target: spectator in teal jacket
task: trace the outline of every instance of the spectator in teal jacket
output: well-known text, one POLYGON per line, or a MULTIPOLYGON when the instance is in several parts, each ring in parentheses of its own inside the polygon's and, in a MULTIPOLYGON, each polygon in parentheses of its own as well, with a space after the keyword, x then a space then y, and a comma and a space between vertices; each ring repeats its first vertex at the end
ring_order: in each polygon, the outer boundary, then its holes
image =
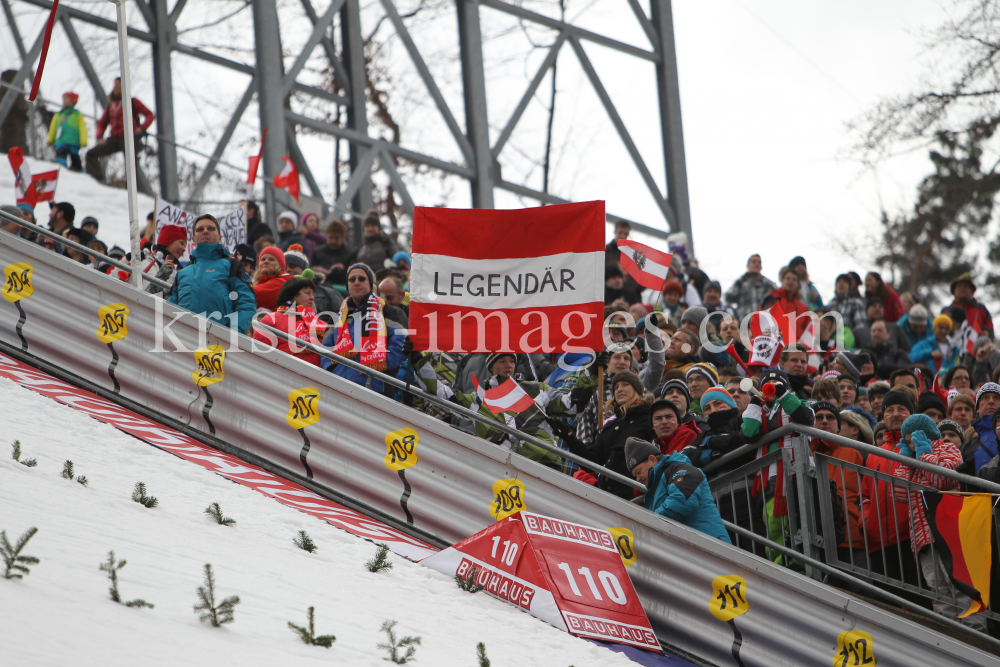
POLYGON ((194 237, 198 245, 192 252, 190 264, 178 272, 173 290, 168 301, 207 318, 246 334, 250 327, 252 318, 256 310, 256 300, 247 275, 240 262, 231 256, 228 251, 220 242, 219 222, 212 216, 207 214, 199 217, 194 224, 194 237))
POLYGON ((704 473, 692 464, 688 457, 680 452, 674 452, 668 456, 662 456, 659 448, 649 442, 636 438, 629 438, 625 447, 626 464, 636 480, 648 487, 643 501, 645 508, 732 545, 704 473))
POLYGON ((952 340, 950 336, 954 323, 948 315, 941 314, 934 318, 932 327, 933 336, 922 340, 915 345, 910 352, 910 361, 916 364, 925 364, 939 371, 948 371, 959 362, 962 351, 959 344, 952 340))

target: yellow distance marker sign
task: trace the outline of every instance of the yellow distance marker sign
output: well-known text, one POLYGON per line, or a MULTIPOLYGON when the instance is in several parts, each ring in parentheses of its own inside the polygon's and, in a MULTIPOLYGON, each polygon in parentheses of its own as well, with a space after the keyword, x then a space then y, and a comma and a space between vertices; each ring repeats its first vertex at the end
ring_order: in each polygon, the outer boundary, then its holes
POLYGON ((320 398, 320 391, 312 387, 292 390, 288 395, 290 407, 286 415, 286 421, 293 428, 298 430, 318 423, 320 416, 318 405, 320 398))
POLYGON ((633 565, 636 562, 637 556, 634 543, 634 535, 629 529, 622 527, 611 527, 606 530, 612 535, 615 545, 618 550, 623 562, 626 567, 633 565))
POLYGON ((197 349, 194 354, 198 367, 192 374, 192 378, 196 385, 203 387, 220 382, 224 379, 224 370, 225 350, 217 344, 197 349))
POLYGON ((726 575, 714 578, 712 583, 713 595, 709 603, 709 609, 713 616, 722 621, 727 622, 746 613, 750 607, 747 592, 747 584, 744 578, 737 575, 726 575))
POLYGON ((410 428, 404 428, 388 433, 385 437, 387 452, 384 458, 385 465, 391 470, 396 471, 404 470, 415 466, 419 460, 415 450, 419 440, 419 436, 416 431, 410 428))
POLYGON ((496 481, 492 486, 495 501, 491 504, 490 513, 498 522, 517 512, 527 509, 525 497, 526 491, 523 481, 511 478, 496 481))
POLYGON ((25 262, 7 265, 4 270, 5 282, 2 292, 3 297, 9 302, 14 303, 24 298, 31 296, 33 292, 32 276, 33 272, 32 264, 25 262))
POLYGON ((876 660, 873 648, 873 639, 869 633, 858 630, 850 630, 839 634, 837 640, 837 651, 832 660, 833 667, 858 667, 863 666, 876 667, 876 660))
POLYGON ((98 312, 99 324, 96 333, 99 340, 104 343, 112 343, 126 338, 128 334, 127 319, 130 310, 124 303, 116 303, 100 307, 98 312))

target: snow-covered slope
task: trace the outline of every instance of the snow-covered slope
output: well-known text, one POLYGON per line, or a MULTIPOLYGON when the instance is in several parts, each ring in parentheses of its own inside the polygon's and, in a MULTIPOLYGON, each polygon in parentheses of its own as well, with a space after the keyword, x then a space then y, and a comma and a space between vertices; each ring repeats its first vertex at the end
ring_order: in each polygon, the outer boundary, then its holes
MULTIPOLYGON (((39 161, 29 157, 27 161, 33 174, 59 169, 60 173, 55 198, 57 202, 69 202, 76 208, 76 223, 77 227, 85 216, 94 216, 100 223, 98 238, 110 247, 118 245, 129 251, 130 243, 127 197, 126 190, 103 185, 85 173, 74 172, 55 163, 39 161)), ((6 153, 0 153, 0 204, 16 204, 13 173, 6 153)), ((153 198, 138 194, 140 232, 144 231, 146 215, 153 210, 154 202, 153 198)), ((34 212, 39 225, 47 226, 49 210, 47 203, 40 203, 34 212)))
POLYGON ((450 578, 393 555, 393 570, 372 575, 362 564, 374 555, 375 546, 156 448, 5 379, 0 381, 0 527, 12 541, 31 525, 39 529, 24 552, 42 559, 21 582, 0 579, 0 665, 116 665, 141 660, 144 665, 269 665, 296 664, 384 665, 379 627, 386 619, 398 620, 397 632, 423 637, 416 654, 419 665, 474 666, 476 642, 483 641, 494 666, 635 665, 628 658, 562 632, 493 598, 461 592, 450 578), (204 563, 212 563, 219 595, 240 595, 234 623, 218 629, 199 622, 193 610, 204 563), (142 598, 155 604, 155 610, 130 609, 109 600, 107 576, 97 568, 111 550, 128 565, 118 573, 122 599, 142 598), (316 606, 316 632, 338 637, 331 649, 306 646, 288 629, 287 622, 305 625, 308 606, 316 606), (148 493, 159 498, 159 507, 147 509, 129 499, 135 482, 145 481, 148 493), (214 501, 237 522, 236 528, 218 525, 202 513, 214 501), (24 458, 37 458, 38 467, 28 468, 10 459, 10 442, 20 439, 24 458), (298 530, 306 530, 320 549, 309 555, 291 542, 298 530), (60 476, 65 459, 73 460, 76 474, 88 477, 88 488, 60 476))

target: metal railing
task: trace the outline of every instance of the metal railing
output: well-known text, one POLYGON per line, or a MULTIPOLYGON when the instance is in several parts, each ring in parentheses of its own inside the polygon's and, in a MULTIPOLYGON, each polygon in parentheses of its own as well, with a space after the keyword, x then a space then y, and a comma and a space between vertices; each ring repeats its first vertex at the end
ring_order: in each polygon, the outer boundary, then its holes
MULTIPOLYGON (((132 269, 130 265, 109 257, 83 245, 70 240, 52 231, 0 210, 0 219, 11 223, 15 223, 44 237, 52 239, 64 246, 69 247, 84 254, 127 272, 131 275, 132 269)), ((153 276, 142 274, 142 279, 165 289, 171 289, 172 285, 153 276)))
MULTIPOLYGON (((710 479, 710 486, 734 545, 816 578, 833 577, 842 581, 849 590, 875 596, 986 641, 987 635, 955 618, 969 603, 960 600, 954 586, 931 588, 921 573, 921 559, 936 569, 941 559, 933 541, 919 557, 910 547, 910 507, 908 501, 899 501, 900 494, 909 499, 911 492, 941 493, 934 489, 822 453, 812 454, 809 436, 944 477, 978 492, 1000 494, 1000 485, 810 427, 791 424, 774 431, 758 441, 734 450, 702 468, 709 473, 792 433, 791 447, 785 447, 710 479), (780 460, 784 462, 785 495, 788 507, 787 518, 771 517, 764 507, 773 495, 773 485, 768 488, 769 468, 780 460), (868 532, 874 523, 878 534, 868 532)), ((1000 553, 1000 518, 994 505, 990 538, 996 553, 1000 553)), ((986 618, 1000 621, 993 603, 973 618, 983 628, 986 618)))

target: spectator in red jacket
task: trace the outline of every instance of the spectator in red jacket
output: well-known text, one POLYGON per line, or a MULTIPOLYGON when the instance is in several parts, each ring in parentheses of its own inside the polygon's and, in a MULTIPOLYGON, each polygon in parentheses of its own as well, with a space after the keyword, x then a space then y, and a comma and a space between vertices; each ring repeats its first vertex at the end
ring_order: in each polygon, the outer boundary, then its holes
POLYGON ((786 346, 797 341, 809 324, 808 307, 800 300, 799 293, 801 288, 799 275, 790 267, 783 267, 780 273, 781 287, 770 292, 770 295, 779 300, 771 308, 771 312, 774 316, 784 336, 786 346), (787 315, 795 313, 795 330, 793 336, 787 315))
MULTIPOLYGON (((292 278, 283 284, 277 298, 278 307, 276 312, 269 313, 261 319, 262 323, 291 334, 296 338, 320 345, 324 336, 327 324, 318 318, 314 310, 315 292, 313 281, 301 278, 292 278)), ((287 340, 281 339, 271 333, 254 329, 253 339, 275 345, 277 349, 316 366, 320 364, 320 355, 299 346, 292 347, 287 340)))
POLYGON ((992 338, 994 333, 992 318, 987 308, 973 296, 976 290, 976 286, 972 280, 971 274, 967 272, 952 280, 950 284, 950 291, 954 298, 952 306, 960 307, 965 311, 967 323, 974 328, 977 324, 982 332, 992 338))
POLYGON ((875 272, 869 272, 865 278, 865 294, 866 298, 878 297, 882 299, 884 310, 883 318, 888 322, 893 323, 897 322, 905 313, 902 303, 896 291, 891 287, 885 284, 879 273, 875 272))
POLYGON ((664 399, 657 399, 650 408, 651 424, 656 438, 653 442, 665 456, 682 450, 693 442, 700 432, 693 422, 683 423, 681 421, 683 415, 678 407, 671 401, 664 399))
MULTIPOLYGON (((97 146, 88 150, 86 158, 86 168, 88 173, 96 179, 103 181, 105 175, 99 158, 125 151, 125 131, 120 78, 116 78, 112 91, 109 95, 109 102, 96 126, 97 146), (105 131, 110 128, 109 138, 104 139, 105 131)), ((136 153, 139 152, 140 140, 155 119, 155 114, 151 111, 136 98, 132 98, 133 127, 136 145, 136 153)))
POLYGON ((284 255, 278 247, 270 246, 262 250, 258 258, 258 268, 252 279, 254 292, 256 297, 258 308, 264 308, 271 311, 277 310, 279 293, 282 287, 293 276, 286 271, 286 261, 284 255))

